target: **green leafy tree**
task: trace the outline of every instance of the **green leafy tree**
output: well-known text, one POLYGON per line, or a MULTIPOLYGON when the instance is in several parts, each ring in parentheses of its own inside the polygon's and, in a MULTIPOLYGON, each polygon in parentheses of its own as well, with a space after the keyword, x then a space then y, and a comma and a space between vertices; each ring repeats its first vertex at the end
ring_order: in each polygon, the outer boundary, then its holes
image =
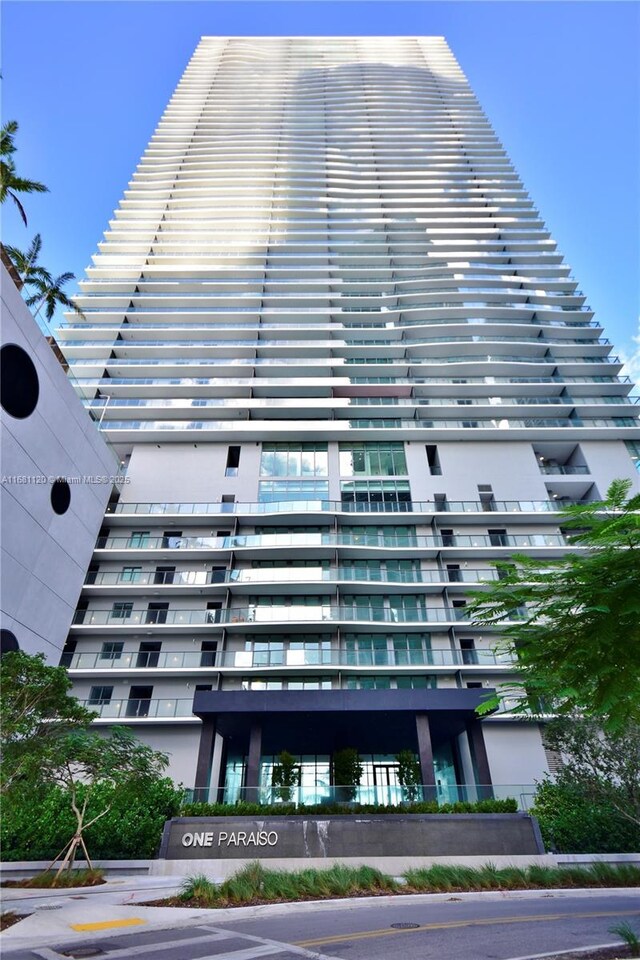
POLYGON ((339 790, 339 794, 344 800, 351 801, 355 799, 357 787, 360 783, 364 768, 356 748, 347 747, 335 752, 333 757, 334 783, 339 790))
POLYGON ((72 685, 65 668, 47 665, 43 654, 31 656, 21 651, 5 653, 0 660, 0 718, 2 733, 0 760, 0 789, 4 794, 39 775, 42 758, 59 738, 74 729, 86 729, 95 715, 86 709, 68 692, 72 685))
POLYGON ((640 494, 629 498, 631 480, 615 480, 608 489, 605 500, 571 506, 560 517, 563 528, 571 532, 570 544, 582 549, 540 566, 540 561, 521 555, 514 555, 508 563, 497 563, 500 579, 476 594, 468 609, 478 624, 503 626, 503 633, 496 652, 510 655, 517 663, 519 682, 501 686, 499 693, 482 704, 480 712, 490 712, 506 697, 514 701, 516 711, 567 713, 578 711, 594 717, 609 730, 622 730, 630 723, 640 721, 640 494))
POLYGON ((404 799, 410 802, 415 802, 422 799, 422 780, 420 764, 412 750, 405 749, 400 751, 396 757, 398 764, 398 780, 403 790, 404 799))
POLYGON ((17 174, 13 157, 16 149, 14 139, 18 129, 17 121, 13 120, 4 124, 0 130, 0 203, 4 203, 7 199, 11 199, 15 204, 26 227, 27 217, 23 206, 18 194, 27 194, 48 192, 48 188, 41 183, 23 178, 17 174))
POLYGON ((545 745, 561 757, 562 762, 553 779, 548 776, 538 785, 532 812, 537 815, 546 843, 563 852, 620 852, 637 850, 640 843, 640 724, 629 724, 625 730, 603 731, 597 721, 591 719, 561 717, 545 726, 545 745))
POLYGON ((75 829, 73 835, 48 869, 61 859, 55 880, 65 871, 71 871, 78 851, 82 849, 90 870, 92 865, 84 838, 85 832, 108 814, 120 790, 134 787, 141 793, 162 778, 162 774, 168 763, 168 757, 139 742, 130 731, 124 728, 114 728, 109 736, 103 736, 87 729, 72 731, 51 742, 40 763, 41 782, 55 785, 65 793, 75 818, 75 829), (87 816, 88 809, 93 800, 93 812, 87 816))
POLYGON ((282 751, 278 757, 278 763, 274 765, 272 773, 272 786, 275 790, 276 796, 282 801, 287 802, 292 799, 294 788, 300 785, 301 775, 300 767, 294 756, 287 751, 282 751))
MULTIPOLYGON (((86 811, 87 821, 111 802, 110 811, 92 826, 89 834, 92 857, 107 859, 153 858, 157 854, 166 820, 179 815, 185 791, 166 778, 146 783, 142 792, 135 783, 115 789, 110 785, 95 787, 86 811)), ((3 805, 3 813, 0 823, 2 855, 5 860, 51 860, 65 846, 75 831, 75 817, 67 794, 57 786, 37 783, 22 788, 16 797, 3 805)), ((78 796, 82 801, 82 787, 78 796)))

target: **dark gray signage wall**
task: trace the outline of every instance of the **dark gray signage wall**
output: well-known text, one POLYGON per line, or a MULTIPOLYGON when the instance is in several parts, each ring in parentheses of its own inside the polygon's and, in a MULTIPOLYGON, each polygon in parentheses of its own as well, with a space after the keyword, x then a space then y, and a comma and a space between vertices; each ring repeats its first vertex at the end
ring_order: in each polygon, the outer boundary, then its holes
POLYGON ((207 859, 329 858, 350 857, 536 855, 545 853, 537 823, 533 817, 523 814, 408 815, 338 816, 311 819, 303 816, 256 818, 176 818, 166 823, 159 858, 168 860, 207 859))

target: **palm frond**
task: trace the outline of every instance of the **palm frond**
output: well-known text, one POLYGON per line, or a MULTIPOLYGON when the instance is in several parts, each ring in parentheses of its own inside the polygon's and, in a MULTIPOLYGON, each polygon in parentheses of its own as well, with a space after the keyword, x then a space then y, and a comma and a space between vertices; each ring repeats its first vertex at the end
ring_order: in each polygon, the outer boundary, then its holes
POLYGON ((48 187, 37 181, 30 180, 17 176, 13 176, 8 186, 10 190, 14 190, 24 193, 32 193, 37 192, 39 193, 48 192, 48 187))
POLYGON ((22 220, 23 220, 25 226, 28 226, 28 222, 27 220, 26 213, 22 204, 18 197, 9 189, 6 194, 13 200, 17 207, 22 220))
POLYGON ((18 125, 17 121, 13 120, 4 124, 0 130, 0 155, 5 156, 12 154, 16 148, 13 139, 18 129, 18 125))

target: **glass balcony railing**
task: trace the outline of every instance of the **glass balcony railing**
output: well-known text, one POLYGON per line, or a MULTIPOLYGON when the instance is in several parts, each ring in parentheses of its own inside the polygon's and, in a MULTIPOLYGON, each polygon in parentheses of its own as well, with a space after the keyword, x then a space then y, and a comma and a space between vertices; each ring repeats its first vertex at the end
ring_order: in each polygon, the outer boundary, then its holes
POLYGON ((218 537, 176 537, 167 542, 167 537, 151 537, 134 540, 130 537, 98 537, 96 549, 141 551, 150 550, 189 550, 226 551, 256 548, 305 548, 309 547, 346 548, 353 547, 391 549, 421 549, 438 550, 450 547, 479 549, 513 547, 564 547, 568 543, 561 534, 527 534, 505 535, 499 543, 485 535, 415 536, 354 535, 322 533, 305 533, 297 534, 277 534, 245 535, 218 537))
POLYGON ((564 465, 544 463, 539 463, 539 469, 542 474, 553 475, 586 475, 590 473, 588 466, 584 465, 564 465))
MULTIPOLYGON (((333 421, 338 424, 343 423, 353 430, 370 429, 379 430, 387 428, 409 430, 454 429, 485 429, 490 430, 558 428, 566 429, 630 427, 638 429, 640 422, 635 418, 544 418, 514 419, 501 417, 500 419, 467 419, 463 420, 451 419, 410 419, 381 418, 377 419, 333 421)), ((214 420, 119 420, 103 419, 101 429, 109 431, 209 431, 215 433, 230 430, 230 422, 214 420)))
MULTIPOLYGON (((258 788, 239 788, 229 789, 225 792, 224 801, 228 803, 248 802, 268 805, 282 803, 298 805, 303 813, 305 806, 320 804, 342 804, 348 807, 360 804, 404 807, 412 802, 434 801, 440 804, 462 802, 475 802, 485 799, 516 799, 519 810, 527 812, 533 804, 537 786, 532 784, 516 785, 492 784, 488 785, 443 783, 419 785, 408 788, 395 783, 360 785, 356 787, 342 787, 330 784, 328 775, 324 783, 317 780, 313 785, 303 785, 293 788, 287 798, 283 799, 282 791, 270 786, 262 786, 258 788)), ((186 801, 215 803, 218 799, 218 792, 200 788, 186 791, 186 801)))
POLYGON ((500 656, 489 650, 412 650, 404 651, 370 650, 317 651, 280 649, 272 651, 235 651, 220 653, 217 666, 240 669, 252 669, 280 667, 330 666, 343 669, 358 668, 456 667, 466 666, 495 667, 513 667, 512 661, 507 656, 500 656))
MULTIPOLYGON (((317 349, 327 350, 385 345, 390 349, 403 349, 425 346, 433 344, 495 342, 521 343, 544 348, 547 344, 594 346, 611 345, 607 338, 562 338, 540 337, 534 328, 530 336, 498 335, 447 336, 427 338, 415 338, 399 341, 344 338, 292 340, 285 339, 259 340, 221 340, 213 336, 207 339, 160 339, 156 340, 132 338, 115 342, 105 341, 101 344, 115 350, 124 349, 128 350, 152 347, 168 348, 173 351, 176 347, 199 348, 237 347, 262 350, 266 349, 276 351, 280 348, 299 347, 310 352, 317 349)), ((70 340, 65 343, 66 348, 85 347, 100 349, 101 340, 70 340)), ((104 357, 96 356, 77 359, 71 362, 84 364, 104 362, 104 357)), ((115 356, 117 362, 159 362, 156 360, 139 360, 131 361, 115 356)), ((238 363, 236 359, 224 361, 215 357, 216 363, 238 363)), ((250 363, 259 362, 259 359, 248 358, 244 362, 250 363)), ((283 362, 282 358, 277 357, 269 362, 283 362)), ((197 362, 207 362, 203 359, 197 362)), ((404 353, 398 360, 402 360, 404 353)), ((212 357, 209 362, 214 362, 212 357)))
MULTIPOLYGON (((69 367, 97 366, 110 368, 147 366, 158 367, 232 367, 245 366, 249 368, 274 366, 310 368, 315 375, 322 376, 324 371, 329 376, 334 368, 344 368, 347 373, 349 368, 356 365, 373 365, 380 363, 405 367, 409 364, 416 368, 461 363, 474 364, 482 362, 558 365, 565 363, 582 364, 622 364, 616 356, 528 356, 496 353, 492 354, 480 354, 469 353, 464 355, 412 357, 401 356, 392 358, 362 357, 357 358, 336 356, 330 357, 250 357, 228 358, 217 356, 189 359, 172 356, 139 358, 106 358, 102 357, 84 358, 68 358, 69 367)), ((502 338, 473 338, 467 342, 479 342, 484 339, 494 342, 502 338)), ((526 338, 527 343, 544 347, 544 342, 526 338)), ((511 342, 519 342, 517 338, 503 338, 511 342)), ((452 342, 443 338, 442 342, 452 342)))
POLYGON ((115 699, 107 700, 103 698, 102 700, 94 700, 88 699, 80 702, 89 709, 96 712, 100 718, 107 719, 164 718, 193 716, 192 708, 193 704, 193 698, 143 698, 115 699))
POLYGON ((268 605, 256 604, 212 610, 184 609, 165 609, 159 610, 137 609, 95 610, 89 609, 76 611, 72 625, 130 628, 141 626, 180 626, 282 623, 362 622, 394 624, 469 622, 469 615, 464 607, 451 608, 418 606, 404 607, 400 606, 387 608, 371 604, 309 604, 303 605, 268 605))
POLYGON ((91 572, 84 586, 145 587, 149 585, 187 587, 238 584, 272 584, 283 583, 291 585, 292 581, 309 584, 317 583, 368 582, 399 584, 427 584, 478 583, 497 579, 497 572, 494 568, 482 569, 461 568, 450 571, 428 570, 392 571, 370 570, 365 567, 327 569, 319 567, 271 567, 266 569, 254 568, 215 571, 199 570, 185 570, 165 572, 153 570, 91 572))
POLYGON ((467 501, 447 500, 444 504, 440 501, 374 502, 362 502, 354 503, 326 500, 313 499, 264 502, 182 502, 178 503, 162 502, 119 502, 108 506, 107 513, 118 515, 177 515, 182 516, 228 514, 239 515, 256 515, 304 512, 350 513, 355 512, 387 513, 406 512, 431 514, 443 512, 452 513, 554 513, 565 508, 572 501, 540 500, 517 501, 513 500, 467 501))
POLYGON ((338 669, 357 668, 469 667, 512 668, 511 658, 480 649, 458 651, 433 649, 424 651, 349 650, 345 651, 323 650, 232 651, 224 652, 191 650, 187 651, 125 651, 115 656, 92 652, 72 654, 69 665, 70 670, 96 670, 100 672, 156 669, 173 671, 179 669, 191 670, 232 669, 238 670, 283 667, 307 668, 330 667, 338 669))

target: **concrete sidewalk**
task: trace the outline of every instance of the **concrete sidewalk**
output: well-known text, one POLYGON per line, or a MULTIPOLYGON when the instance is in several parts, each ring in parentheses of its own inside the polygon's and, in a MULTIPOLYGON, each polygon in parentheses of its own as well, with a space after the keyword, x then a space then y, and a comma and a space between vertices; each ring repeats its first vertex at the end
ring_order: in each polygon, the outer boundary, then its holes
MULTIPOLYGON (((206 910, 197 908, 145 907, 142 903, 171 896, 179 892, 182 876, 169 877, 136 877, 112 880, 98 887, 45 891, 3 887, 3 910, 30 915, 0 935, 3 956, 14 950, 37 948, 59 942, 84 941, 89 937, 95 942, 126 933, 152 931, 205 923, 278 916, 292 911, 301 912, 361 908, 365 905, 375 908, 382 903, 395 902, 426 903, 450 900, 451 893, 426 894, 316 901, 206 910)), ((601 896, 605 891, 628 897, 636 903, 638 896, 637 888, 599 888, 580 890, 570 889, 558 890, 455 893, 456 898, 491 900, 527 900, 543 896, 556 898, 601 896)))

